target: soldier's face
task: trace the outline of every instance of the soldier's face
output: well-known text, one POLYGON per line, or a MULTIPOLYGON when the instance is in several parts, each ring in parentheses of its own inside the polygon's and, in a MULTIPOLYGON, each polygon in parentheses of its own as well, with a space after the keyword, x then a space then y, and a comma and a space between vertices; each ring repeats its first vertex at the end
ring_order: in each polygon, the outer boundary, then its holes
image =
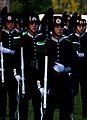
POLYGON ((63 27, 59 25, 54 27, 54 32, 56 36, 59 36, 63 34, 63 27))
POLYGON ((82 25, 77 25, 77 30, 76 28, 77 32, 81 33, 85 32, 86 28, 86 26, 82 25))
POLYGON ((37 23, 33 22, 31 23, 30 23, 28 27, 29 29, 33 34, 37 32, 39 25, 37 23))
POLYGON ((12 30, 14 27, 14 23, 12 22, 6 22, 6 28, 10 30, 12 30))

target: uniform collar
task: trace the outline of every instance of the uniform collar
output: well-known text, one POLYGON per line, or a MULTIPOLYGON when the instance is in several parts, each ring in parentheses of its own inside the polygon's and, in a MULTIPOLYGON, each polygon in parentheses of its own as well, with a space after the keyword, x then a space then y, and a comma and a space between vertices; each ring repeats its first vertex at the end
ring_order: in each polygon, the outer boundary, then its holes
POLYGON ((16 28, 14 29, 18 34, 20 31, 20 30, 16 28))
POLYGON ((80 34, 76 33, 74 34, 78 37, 80 37, 80 34))
POLYGON ((10 31, 5 29, 2 29, 2 31, 6 32, 8 34, 12 34, 14 31, 14 29, 10 31))
POLYGON ((33 35, 28 32, 27 31, 27 35, 32 38, 35 37, 33 35))
POLYGON ((85 35, 87 33, 85 32, 81 34, 81 37, 85 35))
POLYGON ((74 34, 78 37, 80 37, 84 36, 85 32, 81 34, 76 33, 74 34))
POLYGON ((8 34, 9 34, 9 30, 3 29, 1 30, 5 32, 8 34))
POLYGON ((58 42, 62 41, 65 37, 65 35, 63 35, 59 38, 55 38, 53 35, 51 38, 53 41, 58 42))

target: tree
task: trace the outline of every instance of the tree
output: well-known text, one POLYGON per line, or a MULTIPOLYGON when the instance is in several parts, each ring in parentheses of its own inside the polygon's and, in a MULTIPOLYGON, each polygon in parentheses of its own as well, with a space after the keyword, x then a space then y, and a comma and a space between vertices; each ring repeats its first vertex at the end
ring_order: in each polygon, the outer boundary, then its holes
POLYGON ((25 10, 25 9, 28 10, 32 9, 36 11, 38 14, 43 13, 50 7, 51 7, 51 1, 49 0, 25 0, 27 1, 23 0, 12 0, 11 3, 10 10, 14 12, 21 12, 25 10))
POLYGON ((54 10, 58 8, 58 1, 56 0, 51 0, 52 4, 52 7, 54 10))
POLYGON ((31 9, 35 10, 38 14, 45 13, 48 8, 52 7, 56 13, 64 13, 62 12, 67 11, 69 13, 74 13, 76 11, 80 12, 79 11, 83 14, 83 13, 87 13, 87 6, 86 2, 87 0, 9 0, 11 1, 10 10, 14 12, 21 12, 25 9, 28 10, 26 9, 31 9))
POLYGON ((77 0, 71 0, 67 6, 67 9, 66 9, 69 13, 73 13, 77 11, 78 11, 79 7, 79 4, 77 0))

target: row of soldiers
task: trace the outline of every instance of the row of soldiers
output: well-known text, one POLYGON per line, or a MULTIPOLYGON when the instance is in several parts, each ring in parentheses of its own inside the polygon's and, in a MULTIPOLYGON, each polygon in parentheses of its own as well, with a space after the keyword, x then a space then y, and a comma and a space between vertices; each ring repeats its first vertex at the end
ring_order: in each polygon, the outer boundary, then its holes
POLYGON ((0 88, 0 120, 6 120, 7 97, 7 93, 9 97, 9 116, 10 120, 28 120, 28 108, 29 100, 32 100, 33 110, 34 116, 34 120, 53 120, 54 112, 56 108, 59 109, 59 120, 73 120, 72 116, 74 108, 74 97, 78 94, 79 88, 79 82, 81 86, 82 111, 82 116, 87 118, 87 78, 86 67, 87 69, 87 41, 86 24, 87 26, 86 20, 81 18, 81 16, 76 12, 72 17, 65 12, 61 16, 55 15, 53 9, 50 8, 45 14, 41 22, 39 19, 39 16, 34 12, 30 13, 20 17, 11 13, 7 13, 1 16, 2 20, 2 25, 0 29, 1 37, 0 41, 1 46, 0 47, 1 66, 0 73, 1 71, 0 88), (47 58, 47 62, 46 59, 44 59, 47 58), (45 107, 44 104, 42 104, 45 103, 45 107))

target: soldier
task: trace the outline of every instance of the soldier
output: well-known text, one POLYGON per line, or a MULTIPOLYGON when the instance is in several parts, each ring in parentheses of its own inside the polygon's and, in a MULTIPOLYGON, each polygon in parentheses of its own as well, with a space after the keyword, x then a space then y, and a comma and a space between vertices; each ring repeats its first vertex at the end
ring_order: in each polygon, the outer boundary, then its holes
MULTIPOLYGON (((36 120, 40 120, 41 118, 40 105, 41 101, 40 96, 41 98, 40 93, 37 86, 38 75, 37 66, 37 55, 36 44, 35 37, 37 34, 40 22, 39 19, 38 15, 35 13, 31 13, 33 14, 28 14, 26 18, 25 19, 26 34, 22 37, 22 42, 23 52, 24 68, 24 77, 25 79, 24 84, 25 88, 25 92, 23 96, 21 94, 20 101, 19 113, 20 115, 20 120, 27 120, 28 116, 28 108, 29 100, 33 99, 32 100, 32 102, 34 114, 34 119, 36 120)), ((17 73, 16 78, 19 77, 20 73, 17 73)))
POLYGON ((46 42, 47 46, 48 64, 48 81, 47 86, 48 90, 47 105, 45 117, 44 119, 47 120, 53 120, 54 110, 55 112, 56 107, 56 105, 59 110, 59 120, 72 120, 71 115, 73 112, 73 98, 72 83, 69 72, 70 73, 71 71, 72 73, 72 69, 74 65, 75 61, 77 58, 76 52, 74 51, 72 47, 72 43, 63 35, 64 24, 62 20, 61 16, 54 16, 53 19, 53 23, 52 34, 51 39, 46 42))
POLYGON ((86 81, 87 77, 87 72, 85 71, 87 67, 87 57, 86 59, 87 55, 87 51, 86 49, 87 45, 87 41, 86 38, 87 40, 86 26, 87 24, 85 19, 80 19, 82 18, 78 19, 77 19, 74 27, 75 31, 74 32, 70 37, 69 35, 69 41, 70 39, 73 43, 73 47, 76 51, 78 56, 78 60, 77 65, 78 66, 77 69, 78 67, 77 71, 75 71, 72 75, 72 77, 73 81, 76 81, 76 83, 74 82, 74 95, 78 95, 77 94, 79 91, 79 82, 80 84, 81 95, 82 105, 82 116, 86 118, 87 118, 87 89, 86 91, 87 85, 87 79, 86 81))
POLYGON ((1 108, 1 119, 3 120, 7 119, 5 118, 6 116, 7 101, 8 101, 9 105, 9 116, 10 120, 15 120, 16 104, 16 96, 17 82, 14 76, 13 70, 15 67, 14 57, 15 55, 15 49, 13 41, 12 35, 14 31, 14 17, 12 13, 7 13, 5 17, 4 16, 3 24, 3 28, 1 34, 1 39, 3 47, 7 49, 5 50, 9 50, 7 51, 3 51, 6 53, 3 53, 3 57, 4 61, 3 60, 4 70, 4 84, 2 80, 2 82, 3 86, 2 84, 2 96, 0 97, 1 101, 0 103, 2 107, 1 108), (8 94, 8 98, 7 96, 8 94))

